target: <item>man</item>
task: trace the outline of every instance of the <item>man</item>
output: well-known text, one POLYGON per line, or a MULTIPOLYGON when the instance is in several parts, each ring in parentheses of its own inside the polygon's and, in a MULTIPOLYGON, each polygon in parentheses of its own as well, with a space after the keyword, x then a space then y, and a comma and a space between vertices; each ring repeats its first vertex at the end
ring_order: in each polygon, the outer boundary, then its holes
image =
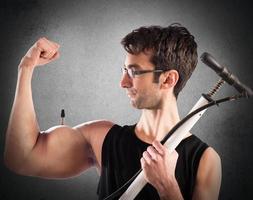
POLYGON ((165 147, 159 142, 180 119, 177 108, 177 96, 189 78, 197 63, 197 46, 192 35, 183 27, 177 24, 173 24, 168 27, 150 26, 137 29, 130 33, 122 40, 122 44, 127 52, 120 84, 126 91, 131 103, 134 107, 142 110, 141 118, 136 125, 122 127, 111 122, 103 120, 87 122, 74 127, 62 126, 53 127, 45 131, 40 131, 37 121, 33 105, 31 86, 32 75, 36 66, 43 65, 51 62, 59 57, 59 44, 44 38, 39 39, 29 50, 19 64, 17 85, 15 97, 6 136, 5 157, 5 162, 8 167, 17 173, 23 175, 53 178, 64 178, 76 175, 92 166, 96 166, 101 173, 98 190, 99 198, 103 199, 125 183, 141 166, 148 184, 135 199, 180 199, 213 200, 218 198, 221 181, 221 161, 214 149, 208 146, 190 132, 173 153, 168 153, 165 147))

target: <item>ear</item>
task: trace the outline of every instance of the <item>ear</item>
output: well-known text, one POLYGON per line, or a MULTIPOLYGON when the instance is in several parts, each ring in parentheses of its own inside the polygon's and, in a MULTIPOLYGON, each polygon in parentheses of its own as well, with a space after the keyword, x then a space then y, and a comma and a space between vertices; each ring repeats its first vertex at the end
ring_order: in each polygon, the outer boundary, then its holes
POLYGON ((179 79, 179 74, 177 70, 170 70, 165 72, 161 75, 163 76, 160 76, 161 80, 160 79, 161 83, 161 87, 165 89, 167 89, 175 86, 177 83, 179 79))

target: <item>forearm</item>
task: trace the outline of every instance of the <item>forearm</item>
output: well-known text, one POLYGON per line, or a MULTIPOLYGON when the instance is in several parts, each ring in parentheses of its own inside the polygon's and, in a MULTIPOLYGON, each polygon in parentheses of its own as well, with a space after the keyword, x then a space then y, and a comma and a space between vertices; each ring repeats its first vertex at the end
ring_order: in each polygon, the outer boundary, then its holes
POLYGON ((25 67, 20 66, 18 70, 18 76, 16 90, 12 110, 10 115, 9 122, 6 134, 5 153, 5 162, 7 166, 15 170, 20 169, 21 165, 27 157, 29 153, 30 153, 36 142, 39 134, 39 129, 34 108, 32 96, 32 90, 31 85, 33 70, 33 68, 25 67))
POLYGON ((161 200, 183 200, 183 197, 181 193, 180 189, 176 180, 176 179, 174 180, 166 181, 166 183, 162 183, 157 189, 161 200))

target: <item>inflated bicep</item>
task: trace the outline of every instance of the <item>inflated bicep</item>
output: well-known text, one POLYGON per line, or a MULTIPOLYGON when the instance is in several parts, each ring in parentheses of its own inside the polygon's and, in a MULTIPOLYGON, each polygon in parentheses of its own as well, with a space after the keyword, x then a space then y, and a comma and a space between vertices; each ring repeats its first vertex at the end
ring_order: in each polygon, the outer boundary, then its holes
POLYGON ((32 170, 36 175, 41 177, 56 178, 64 178, 76 175, 93 165, 93 159, 91 147, 82 134, 77 130, 73 128, 66 126, 56 126, 45 131, 41 132, 33 149, 29 158, 30 166, 32 166, 32 170))

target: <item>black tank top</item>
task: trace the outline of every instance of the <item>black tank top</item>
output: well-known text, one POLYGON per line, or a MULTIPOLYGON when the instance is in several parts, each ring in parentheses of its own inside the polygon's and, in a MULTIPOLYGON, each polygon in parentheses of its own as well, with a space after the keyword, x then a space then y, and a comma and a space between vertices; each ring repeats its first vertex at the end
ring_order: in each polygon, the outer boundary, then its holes
MULTIPOLYGON (((136 125, 122 127, 118 125, 114 125, 107 134, 104 140, 102 148, 102 165, 100 178, 97 192, 99 196, 99 199, 103 199, 115 191, 133 176, 141 167, 140 161, 142 154, 150 144, 144 142, 137 137, 134 130, 136 125)), ((202 154, 208 145, 204 143, 194 135, 192 135, 182 140, 176 149, 179 155, 176 167, 175 175, 182 194, 185 199, 192 199, 198 165, 202 154)), ((160 199, 156 189, 148 183, 137 196, 135 199, 142 200, 153 200, 160 199)))

